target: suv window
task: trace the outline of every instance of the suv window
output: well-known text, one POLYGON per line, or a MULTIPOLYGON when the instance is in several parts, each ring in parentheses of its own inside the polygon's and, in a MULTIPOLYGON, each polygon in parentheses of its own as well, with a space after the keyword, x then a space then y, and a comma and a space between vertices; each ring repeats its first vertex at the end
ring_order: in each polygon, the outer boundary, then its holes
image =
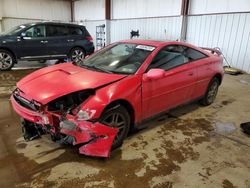
POLYGON ((83 35, 83 32, 80 28, 76 27, 68 27, 69 29, 69 35, 83 35))
POLYGON ((175 67, 185 64, 189 62, 189 59, 185 56, 183 54, 185 47, 178 45, 169 45, 171 46, 167 46, 158 52, 158 53, 154 58, 147 70, 154 68, 158 68, 166 70, 169 70, 175 67))
POLYGON ((45 26, 43 25, 37 25, 35 26, 34 26, 30 28, 25 31, 25 36, 28 37, 35 38, 42 37, 46 37, 45 26))
POLYGON ((67 36, 68 34, 68 28, 66 26, 56 25, 48 25, 47 24, 46 29, 47 36, 51 37, 62 36, 67 36))

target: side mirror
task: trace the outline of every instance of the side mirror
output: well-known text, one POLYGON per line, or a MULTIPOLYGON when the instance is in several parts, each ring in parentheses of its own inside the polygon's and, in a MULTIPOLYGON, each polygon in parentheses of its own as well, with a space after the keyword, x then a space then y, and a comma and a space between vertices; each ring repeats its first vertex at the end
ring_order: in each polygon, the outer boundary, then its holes
POLYGON ((20 35, 21 38, 26 37, 26 33, 24 32, 23 31, 20 35))
POLYGON ((158 79, 163 78, 165 74, 165 70, 161 69, 150 69, 144 76, 144 80, 154 80, 158 79))

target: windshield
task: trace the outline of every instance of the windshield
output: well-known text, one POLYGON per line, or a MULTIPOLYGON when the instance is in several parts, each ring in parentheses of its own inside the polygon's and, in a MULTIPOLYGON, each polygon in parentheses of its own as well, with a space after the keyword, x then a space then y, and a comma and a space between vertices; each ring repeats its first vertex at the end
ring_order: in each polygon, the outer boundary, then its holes
POLYGON ((6 31, 0 34, 7 35, 14 35, 21 31, 23 29, 27 27, 26 25, 18 25, 20 26, 15 26, 17 27, 11 28, 12 29, 6 31))
POLYGON ((86 59, 82 62, 78 63, 78 66, 95 69, 101 71, 109 73, 126 74, 134 74, 139 68, 143 63, 147 57, 148 57, 156 47, 143 45, 124 43, 119 43, 115 45, 101 51, 93 55, 86 59))

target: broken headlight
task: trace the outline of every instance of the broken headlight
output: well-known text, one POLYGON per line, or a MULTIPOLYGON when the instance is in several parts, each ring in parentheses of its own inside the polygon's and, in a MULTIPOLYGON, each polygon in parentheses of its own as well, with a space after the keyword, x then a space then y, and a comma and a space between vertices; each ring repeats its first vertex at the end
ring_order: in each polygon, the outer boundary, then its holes
POLYGON ((80 121, 88 120, 92 118, 92 116, 93 118, 96 112, 96 110, 91 110, 87 109, 85 110, 80 110, 77 114, 77 120, 80 121))

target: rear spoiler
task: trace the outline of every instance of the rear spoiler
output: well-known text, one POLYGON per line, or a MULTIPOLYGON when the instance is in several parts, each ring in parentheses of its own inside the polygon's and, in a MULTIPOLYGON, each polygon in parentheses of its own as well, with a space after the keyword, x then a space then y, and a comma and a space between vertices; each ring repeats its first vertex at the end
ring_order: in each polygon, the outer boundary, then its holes
POLYGON ((222 53, 219 48, 211 48, 203 47, 199 47, 206 51, 208 51, 213 54, 215 55, 216 54, 219 56, 223 55, 222 54, 222 53))

